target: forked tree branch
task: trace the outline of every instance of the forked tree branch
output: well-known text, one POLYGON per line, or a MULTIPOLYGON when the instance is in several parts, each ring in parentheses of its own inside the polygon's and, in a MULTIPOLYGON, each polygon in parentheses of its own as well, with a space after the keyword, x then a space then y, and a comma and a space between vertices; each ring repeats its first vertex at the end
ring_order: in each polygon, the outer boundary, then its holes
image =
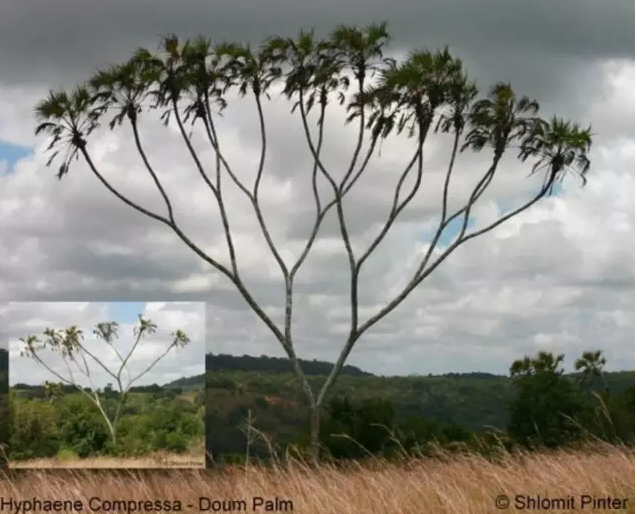
MULTIPOLYGON (((303 373, 293 345, 291 334, 292 293, 294 276, 318 232, 318 227, 313 231, 314 236, 308 244, 304 253, 294 266, 291 274, 274 244, 264 219, 258 197, 260 183, 265 163, 267 144, 265 122, 261 101, 259 95, 255 93, 261 136, 261 150, 258 168, 252 192, 240 181, 221 152, 220 143, 216 134, 214 122, 209 106, 209 99, 207 94, 204 102, 206 106, 206 115, 203 121, 208 139, 217 157, 217 165, 218 175, 221 162, 236 186, 245 194, 252 204, 255 213, 262 233, 271 252, 275 258, 283 274, 285 289, 285 312, 283 332, 280 337, 274 332, 291 362, 294 371, 308 397, 313 401, 313 393, 303 373)), ((319 203, 318 196, 315 197, 319 203)))
POLYGON ((459 237, 423 272, 414 276, 399 294, 395 297, 383 308, 360 325, 355 335, 347 340, 331 372, 320 391, 317 401, 319 405, 323 402, 331 386, 336 379, 338 374, 359 338, 371 327, 390 313, 428 276, 456 249, 467 241, 493 229, 512 217, 529 208, 543 197, 551 186, 545 185, 531 200, 488 226, 465 237, 461 237, 466 229, 466 219, 459 237))
POLYGON ((267 139, 264 116, 260 96, 256 93, 254 94, 257 107, 261 140, 261 149, 259 163, 254 185, 252 197, 254 209, 263 235, 271 252, 279 266, 286 282, 289 280, 289 271, 274 243, 265 222, 259 201, 258 193, 265 163, 267 143, 267 139))
POLYGON ((404 208, 411 202, 417 193, 422 182, 423 168, 423 146, 427 135, 426 132, 421 135, 417 150, 405 169, 401 174, 395 189, 392 205, 387 220, 379 233, 359 259, 356 264, 357 277, 364 263, 383 240, 404 208), (405 199, 400 202, 400 195, 403 184, 410 172, 416 162, 418 163, 416 180, 412 189, 405 199))
POLYGON ((357 284, 355 279, 356 267, 356 262, 349 236, 345 220, 342 199, 344 185, 355 164, 362 143, 362 139, 365 129, 363 112, 361 112, 361 119, 359 127, 359 134, 355 150, 345 177, 340 188, 323 164, 315 148, 310 134, 306 111, 303 100, 303 91, 299 91, 299 109, 307 142, 313 157, 314 161, 330 184, 334 193, 334 200, 337 210, 337 218, 339 222, 339 227, 346 252, 351 275, 350 286, 350 299, 351 321, 350 333, 353 333, 357 325, 358 313, 358 297, 357 284))
POLYGON ((466 228, 466 220, 463 225, 463 229, 457 238, 441 254, 428 268, 412 279, 402 292, 397 295, 388 305, 376 314, 369 318, 366 322, 362 324, 357 335, 359 337, 369 328, 389 313, 428 276, 454 251, 460 246, 469 240, 488 232, 499 226, 512 217, 526 210, 544 197, 550 188, 549 184, 543 186, 540 190, 533 198, 494 222, 479 230, 464 236, 463 235, 466 228))
POLYGON ((232 281, 251 308, 273 333, 279 341, 283 341, 284 337, 283 334, 261 307, 257 303, 247 289, 239 277, 235 275, 226 267, 208 255, 187 236, 183 232, 176 223, 172 222, 164 216, 159 215, 144 208, 123 195, 113 187, 110 183, 97 169, 84 143, 79 148, 80 152, 87 163, 91 171, 108 190, 125 204, 150 218, 154 219, 171 228, 184 243, 189 248, 203 260, 215 268, 232 281))
POLYGON ((228 247, 231 259, 231 264, 233 268, 235 280, 240 283, 241 281, 238 271, 233 241, 228 218, 223 199, 219 192, 210 181, 202 165, 198 156, 193 147, 189 137, 185 130, 178 107, 177 100, 173 94, 171 101, 173 112, 183 139, 186 146, 194 162, 199 173, 213 193, 217 201, 224 230, 224 233, 228 247))

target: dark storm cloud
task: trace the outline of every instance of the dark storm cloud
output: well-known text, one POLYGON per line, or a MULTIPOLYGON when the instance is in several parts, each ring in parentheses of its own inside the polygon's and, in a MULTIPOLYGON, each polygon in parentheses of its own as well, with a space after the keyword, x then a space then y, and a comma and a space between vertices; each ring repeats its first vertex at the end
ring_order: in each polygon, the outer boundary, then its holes
POLYGON ((70 249, 64 243, 51 245, 52 251, 47 262, 47 268, 52 271, 62 271, 70 269, 81 275, 90 274, 98 280, 107 280, 115 274, 122 280, 142 280, 160 276, 171 282, 188 277, 181 266, 173 260, 169 261, 160 258, 152 260, 153 264, 150 267, 146 256, 139 254, 133 254, 124 259, 113 259, 113 255, 106 255, 87 245, 77 245, 70 249))
POLYGON ((449 44, 459 51, 478 55, 488 50, 493 59, 525 55, 530 58, 548 55, 578 58, 611 58, 634 59, 634 2, 630 0, 535 0, 484 0, 480 1, 436 0, 425 2, 398 0, 389 4, 379 0, 358 1, 324 0, 319 2, 307 0, 237 0, 225 2, 146 0, 91 0, 21 1, 3 1, 0 10, 0 82, 23 83, 44 80, 52 85, 54 76, 60 83, 80 79, 95 68, 111 60, 125 58, 137 45, 154 45, 161 35, 173 32, 185 37, 203 33, 215 40, 226 39, 259 41, 265 37, 281 33, 293 35, 298 29, 313 27, 323 34, 339 23, 364 23, 387 20, 398 47, 449 44))

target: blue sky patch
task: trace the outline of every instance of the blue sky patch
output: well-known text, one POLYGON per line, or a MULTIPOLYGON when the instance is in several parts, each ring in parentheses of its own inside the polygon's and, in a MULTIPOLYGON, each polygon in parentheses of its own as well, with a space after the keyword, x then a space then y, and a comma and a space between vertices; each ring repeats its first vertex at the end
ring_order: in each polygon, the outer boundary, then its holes
POLYGON ((9 164, 7 174, 12 173, 13 167, 16 162, 32 154, 34 150, 30 147, 20 146, 0 141, 0 161, 7 161, 9 164))
POLYGON ((116 321, 121 325, 136 324, 138 321, 138 316, 144 313, 146 302, 112 302, 108 304, 108 313, 109 321, 116 321))
MULTIPOLYGON (((459 216, 450 222, 440 235, 436 246, 448 246, 459 234, 463 224, 464 216, 459 216)), ((437 226, 434 230, 430 230, 425 232, 422 237, 422 242, 430 242, 433 238, 437 229, 437 226)), ((466 234, 471 228, 475 226, 475 220, 470 217, 468 221, 466 234)))
MULTIPOLYGON (((437 246, 448 246, 459 234, 462 227, 464 216, 459 216, 451 222, 447 226, 442 233, 438 241, 437 246)), ((495 204, 498 209, 498 218, 519 207, 526 199, 509 205, 502 205, 499 203, 495 204)), ((556 183, 553 187, 550 197, 560 197, 564 195, 564 189, 561 183, 556 183)), ((437 228, 427 231, 421 236, 421 241, 426 243, 431 241, 437 228)), ((475 219, 470 217, 468 221, 466 233, 470 233, 471 229, 476 228, 475 219)), ((476 227, 480 229, 484 227, 476 227)))
POLYGON ((551 195, 552 196, 558 197, 563 196, 564 191, 563 187, 561 183, 558 183, 554 184, 553 189, 551 195))

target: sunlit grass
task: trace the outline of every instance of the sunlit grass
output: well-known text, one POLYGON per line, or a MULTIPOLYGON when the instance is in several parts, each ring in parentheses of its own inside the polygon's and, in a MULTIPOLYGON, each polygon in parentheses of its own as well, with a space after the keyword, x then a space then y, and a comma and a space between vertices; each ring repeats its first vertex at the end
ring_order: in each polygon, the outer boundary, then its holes
MULTIPOLYGON (((253 498, 280 499, 279 512, 290 511, 288 501, 292 501, 293 511, 305 514, 367 514, 373 512, 388 514, 491 514, 499 511, 495 503, 498 495, 506 495, 512 503, 505 511, 514 512, 515 496, 574 499, 574 508, 542 508, 543 512, 634 512, 634 449, 622 447, 599 446, 585 451, 562 451, 505 456, 496 463, 476 454, 458 455, 442 454, 440 459, 407 459, 401 462, 390 462, 374 459, 365 464, 353 464, 338 468, 332 465, 314 467, 294 458, 275 466, 233 466, 217 470, 171 470, 163 473, 91 471, 87 469, 49 471, 43 470, 26 470, 15 473, 0 481, 0 496, 14 499, 80 500, 87 510, 89 500, 95 497, 111 500, 179 500, 184 513, 199 511, 199 498, 246 501, 247 512, 268 512, 263 504, 253 511, 253 498), (616 509, 581 509, 581 495, 604 499, 610 497, 628 501, 616 509)), ((125 512, 122 508, 111 508, 109 512, 125 512)), ((227 504, 237 510, 242 504, 227 504)))
POLYGON ((12 462, 8 465, 13 469, 56 468, 163 468, 205 468, 205 458, 201 453, 197 454, 176 454, 157 452, 150 456, 146 457, 122 459, 123 458, 108 457, 77 459, 62 458, 44 459, 39 459, 17 462, 12 462))

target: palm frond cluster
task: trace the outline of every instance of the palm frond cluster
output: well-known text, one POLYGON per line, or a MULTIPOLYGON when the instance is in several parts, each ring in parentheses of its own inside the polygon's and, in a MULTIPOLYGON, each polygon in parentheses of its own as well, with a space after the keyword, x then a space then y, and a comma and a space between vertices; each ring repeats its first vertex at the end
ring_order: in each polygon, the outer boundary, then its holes
POLYGON ((547 121, 538 117, 539 105, 535 100, 516 94, 508 82, 496 82, 481 99, 475 82, 469 79, 463 63, 446 48, 439 50, 419 49, 408 53, 402 61, 385 57, 390 37, 385 23, 365 27, 339 26, 326 38, 319 40, 312 31, 300 32, 296 38, 274 37, 257 46, 228 42, 216 44, 203 37, 182 41, 175 34, 163 38, 157 52, 137 49, 128 61, 99 71, 84 84, 69 91, 53 91, 34 108, 40 124, 36 130, 52 136, 49 148, 53 153, 50 161, 63 154, 57 177, 62 178, 68 171, 71 162, 83 152, 89 135, 105 121, 112 130, 126 120, 136 127, 139 116, 148 109, 159 109, 164 123, 202 123, 210 133, 213 115, 222 113, 234 93, 269 99, 276 86, 292 103, 292 110, 300 109, 304 117, 318 105, 323 111, 331 101, 346 105, 348 122, 363 121, 373 143, 406 130, 408 136, 423 138, 429 130, 459 133, 466 131, 462 148, 477 152, 490 147, 498 160, 509 146, 518 147, 520 160, 534 159, 533 171, 546 170, 546 193, 570 171, 584 180, 590 166, 591 129, 554 117, 547 121), (345 94, 353 85, 356 91, 350 95, 345 94))

